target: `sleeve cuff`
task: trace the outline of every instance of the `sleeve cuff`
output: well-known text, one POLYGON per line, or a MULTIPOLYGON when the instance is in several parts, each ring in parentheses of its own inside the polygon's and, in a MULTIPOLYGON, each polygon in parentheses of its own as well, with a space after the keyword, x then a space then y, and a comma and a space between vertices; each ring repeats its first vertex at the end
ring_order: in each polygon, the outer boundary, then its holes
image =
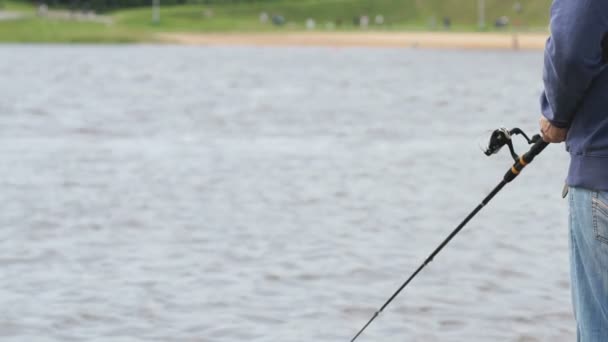
POLYGON ((548 101, 545 93, 543 92, 541 99, 541 112, 544 117, 554 126, 558 128, 569 128, 571 123, 569 121, 561 120, 555 117, 555 114, 550 105, 548 101))

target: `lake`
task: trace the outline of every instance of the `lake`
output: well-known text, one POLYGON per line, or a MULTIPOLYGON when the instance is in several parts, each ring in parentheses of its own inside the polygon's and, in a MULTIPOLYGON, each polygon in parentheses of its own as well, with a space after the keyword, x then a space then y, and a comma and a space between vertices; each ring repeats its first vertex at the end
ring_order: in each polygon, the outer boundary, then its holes
MULTIPOLYGON (((506 150, 488 159, 480 148, 495 127, 519 127, 531 133, 537 132, 542 59, 541 52, 469 51, 399 49, 124 46, 1 45, 0 50, 0 205, 0 334, 2 341, 347 341, 498 182, 513 162, 506 150)), ((358 341, 573 341, 575 329, 569 301, 567 204, 560 196, 569 157, 562 146, 550 146, 516 181, 506 187, 403 292, 367 330, 358 341)), ((518 137, 516 146, 522 153, 527 147, 518 137)))

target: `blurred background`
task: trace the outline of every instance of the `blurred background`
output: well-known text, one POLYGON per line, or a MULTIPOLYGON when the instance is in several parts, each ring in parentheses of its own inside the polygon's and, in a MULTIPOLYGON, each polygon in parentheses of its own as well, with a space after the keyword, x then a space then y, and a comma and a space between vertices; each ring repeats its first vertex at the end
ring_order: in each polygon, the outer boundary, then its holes
MULTIPOLYGON (((347 341, 497 183, 513 162, 506 151, 488 159, 481 150, 493 129, 518 127, 536 134, 542 86, 543 45, 546 38, 550 0, 508 1, 491 0, 259 1, 104 0, 39 2, 0 0, 0 172, 0 339, 10 341, 347 341)), ((569 295, 567 205, 560 197, 568 161, 562 146, 550 146, 517 180, 502 191, 409 286, 366 331, 359 341, 572 341, 575 333, 569 295)), ((515 148, 521 153, 529 147, 518 139, 515 148)))
POLYGON ((206 0, 59 0, 41 1, 19 0, 0 0, 0 42, 155 42, 168 40, 160 33, 173 32, 246 32, 255 31, 276 33, 294 31, 313 31, 318 32, 371 30, 376 31, 505 31, 512 30, 545 32, 548 22, 548 12, 551 0, 371 0, 206 0))

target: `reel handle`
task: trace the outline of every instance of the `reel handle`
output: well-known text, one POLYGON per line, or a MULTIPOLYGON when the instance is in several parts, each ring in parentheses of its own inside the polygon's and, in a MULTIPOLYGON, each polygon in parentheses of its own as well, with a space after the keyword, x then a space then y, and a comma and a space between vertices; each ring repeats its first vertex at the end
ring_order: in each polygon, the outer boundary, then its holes
POLYGON ((543 140, 541 136, 537 134, 538 135, 533 136, 531 140, 534 143, 528 152, 521 156, 519 158, 511 168, 505 175, 503 179, 505 183, 508 183, 515 179, 525 167, 525 166, 529 164, 534 160, 536 156, 540 154, 549 144, 543 140))

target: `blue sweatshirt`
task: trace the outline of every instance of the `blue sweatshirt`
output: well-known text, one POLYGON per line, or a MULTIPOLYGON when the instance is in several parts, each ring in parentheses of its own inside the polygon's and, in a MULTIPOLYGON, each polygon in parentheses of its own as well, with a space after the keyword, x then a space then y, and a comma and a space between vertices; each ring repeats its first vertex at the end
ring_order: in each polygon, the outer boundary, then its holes
POLYGON ((551 36, 546 43, 543 78, 545 89, 541 97, 541 113, 555 126, 569 129, 565 147, 572 157, 567 180, 568 185, 587 188, 593 190, 608 190, 608 68, 606 68, 608 60, 608 0, 554 0, 551 12, 551 36))

